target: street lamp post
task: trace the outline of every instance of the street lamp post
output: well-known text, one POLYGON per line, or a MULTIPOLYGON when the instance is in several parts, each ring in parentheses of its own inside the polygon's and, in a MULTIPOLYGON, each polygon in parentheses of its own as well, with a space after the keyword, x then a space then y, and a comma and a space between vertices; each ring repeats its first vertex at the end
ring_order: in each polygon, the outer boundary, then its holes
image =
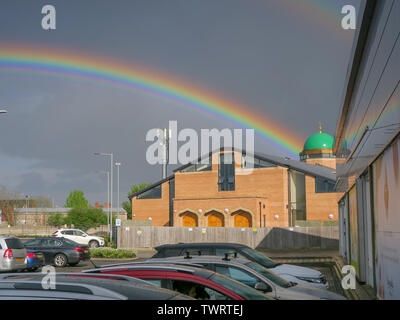
POLYGON ((119 178, 119 169, 121 164, 120 162, 116 162, 115 164, 117 167, 117 205, 118 209, 117 214, 119 214, 120 210, 120 200, 119 191, 120 187, 119 178))
MULTIPOLYGON (((118 219, 119 218, 120 206, 120 202, 119 189, 120 185, 119 180, 119 169, 121 164, 120 162, 116 162, 115 164, 117 167, 117 214, 116 218, 118 219)), ((119 235, 117 233, 116 238, 116 242, 118 242, 117 236, 119 235)), ((116 243, 117 245, 117 249, 118 247, 118 243, 116 243)))
POLYGON ((110 242, 112 242, 112 218, 113 200, 113 153, 97 153, 99 152, 93 154, 97 155, 110 156, 110 190, 111 188, 110 195, 111 214, 110 217, 110 242))
MULTIPOLYGON (((29 198, 28 200, 29 196, 27 194, 25 197, 26 203, 25 218, 24 224, 26 227, 27 221, 27 216, 28 208, 29 198)), ((25 227, 24 230, 25 232, 25 227)))
POLYGON ((7 112, 7 110, 0 110, 0 114, 8 113, 7 112))
POLYGON ((109 196, 110 198, 110 190, 109 186, 110 182, 110 172, 108 171, 97 171, 100 173, 106 173, 107 175, 107 228, 108 226, 107 230, 109 234, 110 230, 110 222, 109 224, 110 217, 109 200, 110 202, 109 196))

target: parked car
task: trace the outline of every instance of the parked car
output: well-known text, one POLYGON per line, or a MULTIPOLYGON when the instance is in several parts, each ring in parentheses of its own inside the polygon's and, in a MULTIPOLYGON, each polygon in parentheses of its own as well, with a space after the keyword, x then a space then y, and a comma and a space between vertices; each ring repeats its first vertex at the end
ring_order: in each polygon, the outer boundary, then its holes
POLYGON ((63 238, 45 237, 33 239, 25 243, 25 248, 29 250, 34 253, 39 252, 43 253, 44 257, 44 264, 53 264, 57 267, 64 267, 68 264, 72 266, 77 265, 79 262, 89 260, 90 258, 90 254, 89 247, 75 242, 69 239, 63 238))
POLYGON ((78 243, 87 245, 91 248, 94 248, 105 245, 105 241, 104 238, 95 236, 91 236, 81 230, 77 229, 61 229, 59 230, 58 230, 51 235, 54 237, 63 237, 69 239, 78 243))
POLYGON ((191 255, 158 259, 151 259, 146 262, 158 264, 162 263, 198 266, 203 267, 207 269, 224 275, 262 291, 266 294, 279 300, 346 300, 346 298, 330 291, 317 288, 288 281, 279 276, 257 263, 246 259, 235 257, 227 254, 223 257, 217 256, 191 256, 191 255))
POLYGON ((0 271, 15 271, 22 270, 26 269, 27 264, 26 257, 27 252, 22 242, 18 238, 11 236, 0 236, 0 271))
POLYGON ((27 261, 27 265, 26 267, 28 271, 34 271, 38 269, 44 265, 44 254, 41 252, 34 252, 30 250, 27 250, 27 256, 26 254, 27 261))
POLYGON ((106 300, 193 300, 193 298, 181 294, 175 291, 160 288, 142 280, 122 276, 96 275, 77 273, 57 273, 55 276, 55 288, 45 288, 42 284, 42 279, 45 275, 38 273, 24 273, 22 279, 21 274, 4 274, 0 275, 0 300, 106 300))
POLYGON ((194 254, 224 256, 226 252, 236 252, 238 257, 244 258, 256 262, 261 265, 280 276, 288 281, 300 284, 304 284, 323 289, 328 289, 329 285, 326 280, 325 276, 320 272, 310 268, 294 265, 277 263, 263 254, 245 245, 233 243, 180 243, 178 244, 168 244, 159 246, 155 248, 158 252, 152 258, 164 258, 185 255, 188 251, 194 254))
POLYGON ((189 295, 197 299, 212 300, 274 300, 257 290, 232 279, 209 270, 197 267, 162 264, 152 264, 140 263, 140 264, 103 268, 103 267, 82 271, 85 273, 109 274, 124 275, 142 279, 152 283, 160 287, 177 291, 183 294, 189 295))

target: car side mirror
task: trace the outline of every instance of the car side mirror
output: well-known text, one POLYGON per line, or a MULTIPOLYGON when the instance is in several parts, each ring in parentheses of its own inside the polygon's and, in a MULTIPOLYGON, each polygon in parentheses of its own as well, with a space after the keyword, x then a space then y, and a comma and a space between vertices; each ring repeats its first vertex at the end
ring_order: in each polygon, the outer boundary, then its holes
POLYGON ((257 282, 255 286, 255 290, 256 289, 260 291, 267 292, 272 292, 272 288, 270 286, 263 282, 257 282))

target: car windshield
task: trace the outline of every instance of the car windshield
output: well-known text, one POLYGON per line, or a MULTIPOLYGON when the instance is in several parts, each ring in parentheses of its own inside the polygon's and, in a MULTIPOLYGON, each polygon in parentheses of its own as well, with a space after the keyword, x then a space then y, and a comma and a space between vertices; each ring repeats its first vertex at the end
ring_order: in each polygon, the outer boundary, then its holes
POLYGON ((263 254, 253 249, 244 247, 244 248, 241 249, 242 252, 249 256, 253 259, 258 263, 267 268, 273 268, 280 264, 274 262, 274 261, 267 257, 263 254))
POLYGON ((270 298, 264 294, 257 290, 241 283, 237 281, 218 274, 215 274, 208 279, 234 292, 247 300, 269 300, 272 298, 270 298))
POLYGON ((249 267, 261 275, 275 283, 277 285, 282 287, 287 288, 292 286, 291 282, 288 281, 282 278, 274 273, 270 271, 266 268, 257 263, 253 262, 249 262, 245 264, 245 265, 249 267))

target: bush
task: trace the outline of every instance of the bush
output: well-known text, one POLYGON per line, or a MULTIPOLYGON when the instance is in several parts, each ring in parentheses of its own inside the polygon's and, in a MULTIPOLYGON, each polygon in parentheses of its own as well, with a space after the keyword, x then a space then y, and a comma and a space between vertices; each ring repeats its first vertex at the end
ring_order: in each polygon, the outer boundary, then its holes
POLYGON ((64 218, 62 214, 61 213, 57 213, 49 216, 47 221, 49 225, 53 226, 58 227, 62 226, 64 223, 64 218))
POLYGON ((137 256, 135 251, 133 250, 123 249, 103 248, 94 248, 90 249, 91 258, 102 258, 119 259, 123 259, 134 258, 137 256))

